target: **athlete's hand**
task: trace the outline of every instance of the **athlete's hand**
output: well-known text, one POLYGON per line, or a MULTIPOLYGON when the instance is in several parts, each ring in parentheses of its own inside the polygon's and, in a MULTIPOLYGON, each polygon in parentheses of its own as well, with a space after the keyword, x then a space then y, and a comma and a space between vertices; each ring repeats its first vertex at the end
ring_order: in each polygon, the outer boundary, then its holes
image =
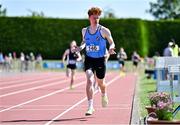
POLYGON ((76 46, 72 51, 72 52, 77 53, 81 51, 80 47, 76 46))
POLYGON ((109 50, 109 54, 111 55, 116 54, 115 49, 116 48, 112 48, 110 49, 109 50))

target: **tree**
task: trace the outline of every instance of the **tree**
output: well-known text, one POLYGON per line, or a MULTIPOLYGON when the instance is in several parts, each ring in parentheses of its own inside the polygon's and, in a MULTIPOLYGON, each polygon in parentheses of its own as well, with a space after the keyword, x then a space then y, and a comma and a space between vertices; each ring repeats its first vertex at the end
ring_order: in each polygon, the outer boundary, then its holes
POLYGON ((2 5, 0 5, 0 16, 6 16, 7 11, 5 7, 3 10, 2 5))
POLYGON ((110 8, 106 8, 105 10, 104 8, 104 18, 116 18, 115 13, 114 15, 114 10, 110 8))
POLYGON ((41 18, 45 17, 44 13, 41 11, 40 13, 35 11, 33 11, 29 9, 27 10, 32 14, 27 16, 34 17, 41 18))
POLYGON ((150 8, 147 12, 151 13, 156 19, 180 19, 180 0, 158 0, 154 3, 155 2, 150 2, 150 8))

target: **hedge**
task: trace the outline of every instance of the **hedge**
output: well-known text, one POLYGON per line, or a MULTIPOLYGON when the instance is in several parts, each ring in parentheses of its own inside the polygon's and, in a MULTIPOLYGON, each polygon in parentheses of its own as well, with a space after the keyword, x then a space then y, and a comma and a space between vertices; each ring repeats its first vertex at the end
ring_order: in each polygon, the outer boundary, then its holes
MULTIPOLYGON (((41 53, 44 58, 49 59, 58 59, 62 58, 62 54, 69 45, 72 40, 76 40, 80 45, 82 37, 81 32, 82 28, 89 25, 89 21, 86 19, 62 19, 44 18, 10 17, 0 17, 0 51, 6 54, 10 52, 15 52, 19 55, 21 51, 27 54, 33 52, 36 54, 41 53)), ((163 49, 167 46, 168 41, 173 37, 179 44, 180 40, 180 21, 146 21, 138 19, 102 19, 100 22, 101 24, 110 29, 111 32, 116 45, 116 51, 119 51, 120 46, 124 48, 128 55, 129 59, 130 59, 132 52, 136 50, 142 56, 153 56, 155 51, 158 51, 162 53, 163 49)), ((110 58, 112 59, 116 59, 115 55, 110 58)))

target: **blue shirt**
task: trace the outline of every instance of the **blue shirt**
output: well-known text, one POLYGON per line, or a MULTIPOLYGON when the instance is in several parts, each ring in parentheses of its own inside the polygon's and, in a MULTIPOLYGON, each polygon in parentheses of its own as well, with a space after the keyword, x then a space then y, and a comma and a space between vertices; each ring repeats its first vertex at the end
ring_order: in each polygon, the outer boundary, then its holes
POLYGON ((89 28, 90 27, 88 27, 84 36, 85 41, 86 45, 86 55, 89 57, 96 58, 100 58, 105 56, 106 52, 106 44, 107 40, 103 38, 100 32, 101 28, 101 26, 99 25, 95 33, 93 34, 90 33, 89 28))

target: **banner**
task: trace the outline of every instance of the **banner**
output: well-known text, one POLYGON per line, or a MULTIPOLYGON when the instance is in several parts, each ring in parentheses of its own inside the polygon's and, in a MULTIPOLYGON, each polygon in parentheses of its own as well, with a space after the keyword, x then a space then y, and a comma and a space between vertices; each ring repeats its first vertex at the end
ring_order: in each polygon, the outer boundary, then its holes
MULTIPOLYGON (((46 69, 61 69, 65 68, 65 65, 61 62, 57 62, 59 61, 55 62, 57 61, 43 61, 43 68, 46 69)), ((106 64, 106 68, 109 69, 119 69, 120 66, 119 65, 118 61, 108 61, 106 64)), ((84 65, 84 63, 82 62, 78 62, 76 63, 77 69, 83 69, 84 65)))

